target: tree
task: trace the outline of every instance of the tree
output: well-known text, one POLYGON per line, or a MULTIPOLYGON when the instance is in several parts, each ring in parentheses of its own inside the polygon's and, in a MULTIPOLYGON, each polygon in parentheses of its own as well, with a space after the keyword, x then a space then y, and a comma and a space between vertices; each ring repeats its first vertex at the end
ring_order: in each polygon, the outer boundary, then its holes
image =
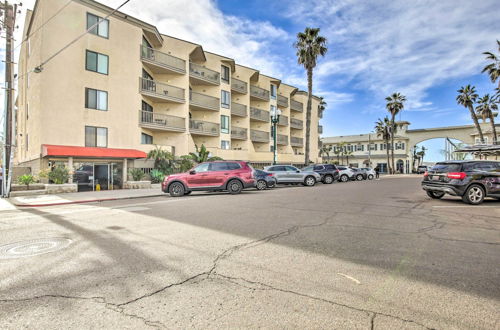
POLYGON ((415 171, 416 171, 415 162, 418 158, 417 154, 418 150, 418 146, 416 144, 413 148, 412 166, 412 172, 415 171))
POLYGON ((395 118, 398 113, 403 110, 404 106, 404 102, 406 101, 406 97, 399 93, 394 93, 386 98, 386 108, 391 115, 391 154, 392 158, 390 170, 393 175, 395 169, 394 158, 394 136, 396 132, 395 118))
MULTIPOLYGON (((486 55, 486 59, 491 61, 493 62, 487 65, 483 68, 482 73, 486 72, 489 76, 492 83, 496 83, 497 79, 498 81, 499 79, 498 88, 500 88, 500 55, 498 56, 490 52, 485 52, 482 54, 486 55)), ((500 42, 498 39, 497 41, 498 49, 500 54, 500 42)))
POLYGON ((346 157, 346 165, 349 166, 349 157, 353 155, 353 152, 350 150, 346 150, 344 153, 344 154, 346 157))
POLYGON ((174 158, 173 154, 171 152, 164 150, 159 146, 155 146, 154 150, 149 151, 147 155, 147 159, 154 159, 154 168, 160 170, 163 174, 168 174, 172 173, 174 158))
POLYGON ((387 160, 387 165, 389 169, 389 172, 392 173, 392 168, 390 163, 389 148, 389 141, 391 137, 391 123, 388 117, 387 116, 382 119, 379 118, 377 122, 376 121, 375 132, 376 132, 378 137, 382 137, 387 147, 386 146, 387 160))
POLYGON ((419 165, 422 165, 423 163, 424 158, 426 150, 428 150, 423 146, 422 145, 421 151, 417 152, 417 154, 419 157, 419 165))
POLYGON ((481 116, 484 122, 488 118, 489 118, 491 126, 493 138, 493 144, 497 144, 497 136, 494 119, 494 110, 498 110, 498 106, 493 98, 490 98, 489 94, 485 94, 481 99, 480 97, 478 101, 478 105, 476 108, 477 115, 481 116))
POLYGON ((306 165, 310 163, 310 137, 312 101, 313 70, 316 66, 318 56, 324 56, 327 51, 326 45, 327 41, 325 37, 319 35, 320 29, 318 28, 311 28, 307 27, 304 31, 297 34, 297 40, 293 45, 297 50, 296 54, 297 56, 298 64, 303 66, 307 70, 308 90, 308 97, 306 115, 306 134, 305 157, 306 165))
POLYGON ((320 119, 323 115, 323 113, 326 108, 327 104, 323 97, 320 97, 320 102, 318 106, 318 117, 320 117, 320 119))
POLYGON ((320 150, 321 156, 325 155, 327 156, 327 160, 331 159, 330 158, 331 146, 323 146, 320 150))
POLYGON ((477 94, 474 86, 469 85, 460 88, 457 92, 460 94, 456 98, 457 103, 463 106, 469 110, 472 119, 480 137, 481 143, 484 143, 484 137, 475 112, 474 109, 474 104, 478 98, 478 94, 477 94))
POLYGON ((222 158, 216 156, 210 157, 210 153, 203 144, 202 144, 200 148, 199 149, 197 145, 195 145, 196 152, 194 153, 189 153, 189 155, 194 162, 197 163, 201 163, 205 162, 210 161, 222 160, 222 158))

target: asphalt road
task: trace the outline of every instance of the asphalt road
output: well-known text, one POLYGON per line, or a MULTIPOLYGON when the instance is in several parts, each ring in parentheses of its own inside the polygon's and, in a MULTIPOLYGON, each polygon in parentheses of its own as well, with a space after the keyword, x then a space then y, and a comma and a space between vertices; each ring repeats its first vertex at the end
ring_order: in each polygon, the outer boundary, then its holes
MULTIPOLYGON (((311 187, 284 187, 262 192, 248 191, 236 196, 219 193, 198 193, 182 198, 159 197, 81 205, 36 208, 0 212, 0 245, 35 239, 64 238, 71 240, 69 245, 57 251, 23 258, 7 258, 0 253, 0 329, 62 329, 233 328, 426 329, 499 329, 500 322, 500 203, 489 199, 481 206, 470 206, 453 197, 431 201, 419 187, 420 178, 396 177, 376 181, 341 183, 311 187)), ((38 245, 18 252, 34 252, 45 245, 38 245)))

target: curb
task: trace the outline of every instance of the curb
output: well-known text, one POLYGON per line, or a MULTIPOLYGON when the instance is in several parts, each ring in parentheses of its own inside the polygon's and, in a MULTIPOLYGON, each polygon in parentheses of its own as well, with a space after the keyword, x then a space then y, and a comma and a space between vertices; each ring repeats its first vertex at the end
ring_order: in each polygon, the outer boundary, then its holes
POLYGON ((120 200, 135 199, 151 197, 158 197, 165 196, 165 194, 156 194, 158 195, 137 196, 123 197, 105 198, 86 200, 82 200, 62 202, 51 203, 39 204, 18 204, 12 203, 12 205, 22 208, 35 207, 55 206, 62 205, 75 204, 79 204, 97 202, 111 201, 120 200))

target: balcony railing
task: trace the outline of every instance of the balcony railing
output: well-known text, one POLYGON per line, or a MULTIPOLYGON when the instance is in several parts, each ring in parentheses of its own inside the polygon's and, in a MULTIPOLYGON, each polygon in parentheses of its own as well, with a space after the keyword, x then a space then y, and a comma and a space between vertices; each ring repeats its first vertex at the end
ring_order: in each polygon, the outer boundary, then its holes
POLYGON ((176 57, 148 47, 144 45, 141 45, 141 59, 150 62, 155 65, 175 72, 184 73, 186 72, 186 61, 182 59, 176 57))
POLYGON ((231 88, 233 91, 245 94, 247 93, 248 89, 247 83, 241 80, 234 78, 232 78, 231 81, 231 88))
POLYGON ((291 110, 302 112, 303 112, 303 103, 293 100, 290 101, 290 106, 291 110))
POLYGON ((269 101, 270 99, 270 93, 269 91, 259 87, 251 85, 250 88, 250 93, 251 97, 254 97, 262 100, 269 101))
POLYGON ((148 95, 157 99, 175 101, 173 102, 185 103, 184 89, 173 86, 155 81, 139 77, 140 90, 142 94, 148 95))
POLYGON ((289 124, 289 118, 287 116, 281 115, 280 115, 278 123, 278 125, 284 126, 288 126, 289 124))
POLYGON ((190 105, 199 108, 218 111, 220 110, 220 99, 218 98, 203 94, 191 91, 190 92, 190 105))
POLYGON ((246 140, 248 138, 247 129, 233 126, 231 129, 231 138, 234 139, 246 140))
POLYGON ((293 137, 294 136, 290 137, 290 141, 292 146, 302 147, 303 145, 303 138, 293 137))
POLYGON ((207 82, 211 84, 219 85, 220 83, 220 73, 197 64, 193 63, 189 63, 190 75, 192 77, 202 81, 207 82))
POLYGON ((251 107, 250 108, 250 118, 256 120, 260 121, 269 122, 270 120, 270 115, 269 111, 267 111, 251 107))
POLYGON ((277 137, 277 144, 282 145, 288 145, 288 136, 286 135, 278 134, 277 137))
POLYGON ((171 131, 186 131, 185 122, 185 118, 174 116, 156 113, 155 112, 139 110, 139 120, 141 126, 156 129, 171 131))
POLYGON ((189 122, 189 129, 192 134, 203 135, 215 136, 219 136, 219 124, 215 123, 197 120, 194 120, 190 119, 189 122))
POLYGON ((288 98, 280 95, 278 95, 277 103, 279 105, 277 106, 288 107, 288 98))
POLYGON ((262 131, 256 130, 250 130, 250 136, 252 141, 257 142, 269 142, 270 139, 268 138, 270 137, 269 132, 262 131))
POLYGON ((247 116, 247 106, 245 105, 233 102, 232 101, 231 108, 231 114, 236 116, 245 117, 247 116))
POLYGON ((299 129, 303 129, 303 122, 304 121, 293 118, 291 118, 290 121, 290 127, 292 128, 299 129))
POLYGON ((323 126, 322 125, 318 125, 318 133, 321 134, 323 133, 323 126))

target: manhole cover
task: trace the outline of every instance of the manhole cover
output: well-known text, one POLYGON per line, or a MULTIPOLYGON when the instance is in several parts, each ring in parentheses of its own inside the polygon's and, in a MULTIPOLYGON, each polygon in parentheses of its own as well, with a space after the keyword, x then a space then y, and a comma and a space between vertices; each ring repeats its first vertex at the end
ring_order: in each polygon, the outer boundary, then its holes
POLYGON ((0 259, 8 259, 26 257, 34 256, 38 255, 57 251, 65 248, 70 245, 72 241, 66 238, 49 238, 45 239, 38 239, 18 242, 0 246, 0 259))

